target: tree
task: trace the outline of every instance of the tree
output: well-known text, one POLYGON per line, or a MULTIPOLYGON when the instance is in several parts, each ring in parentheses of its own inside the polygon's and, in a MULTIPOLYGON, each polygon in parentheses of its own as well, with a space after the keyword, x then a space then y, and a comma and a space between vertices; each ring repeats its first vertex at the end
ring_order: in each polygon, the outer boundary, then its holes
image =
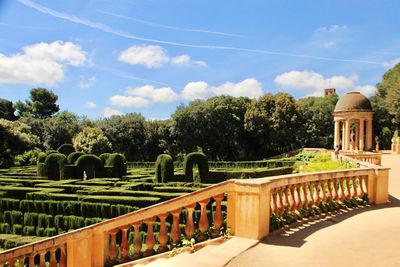
POLYGON ((30 91, 30 99, 25 101, 25 103, 18 101, 16 104, 16 108, 18 112, 19 116, 23 116, 30 115, 35 118, 48 118, 52 116, 59 111, 59 107, 56 103, 59 97, 52 92, 44 88, 35 88, 30 91))
POLYGON ((8 100, 0 98, 0 118, 12 121, 14 121, 16 118, 15 114, 14 116, 15 110, 15 109, 12 102, 8 100))
POLYGON ((101 129, 96 127, 86 127, 79 133, 73 138, 73 144, 77 151, 99 155, 103 153, 111 151, 111 144, 108 139, 103 133, 101 129))
POLYGON ((307 147, 333 148, 333 138, 334 130, 333 115, 332 115, 339 97, 335 94, 324 97, 309 97, 298 100, 298 106, 300 114, 302 127, 297 132, 297 136, 300 137, 302 146, 307 147))
POLYGON ((113 116, 109 118, 102 120, 98 122, 98 126, 101 128, 105 135, 111 143, 113 148, 116 152, 124 154, 128 160, 143 160, 147 157, 144 153, 145 135, 145 118, 141 114, 135 113, 131 113, 123 116, 113 116))

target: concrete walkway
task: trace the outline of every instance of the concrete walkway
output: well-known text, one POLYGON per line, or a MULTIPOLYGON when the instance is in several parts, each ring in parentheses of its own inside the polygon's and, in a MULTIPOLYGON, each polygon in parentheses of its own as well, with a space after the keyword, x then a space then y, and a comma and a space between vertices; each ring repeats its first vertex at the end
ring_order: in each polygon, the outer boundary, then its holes
POLYGON ((239 255, 225 266, 231 267, 276 266, 351 266, 400 266, 400 155, 388 155, 383 155, 382 162, 383 166, 391 168, 389 179, 390 202, 388 205, 374 206, 356 209, 317 223, 312 222, 301 227, 302 229, 294 228, 286 234, 278 233, 273 234, 254 247, 239 255))

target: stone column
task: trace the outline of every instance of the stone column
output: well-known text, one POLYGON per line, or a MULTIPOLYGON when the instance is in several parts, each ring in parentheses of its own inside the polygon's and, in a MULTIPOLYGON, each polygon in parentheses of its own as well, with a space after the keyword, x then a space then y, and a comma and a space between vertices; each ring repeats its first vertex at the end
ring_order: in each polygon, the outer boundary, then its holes
POLYGON ((346 134, 345 127, 345 121, 340 122, 342 123, 342 145, 341 149, 345 149, 346 143, 346 139, 345 132, 346 134))
POLYGON ((360 136, 359 141, 359 150, 363 151, 364 149, 364 119, 360 119, 360 123, 359 130, 360 128, 359 138, 360 136))
POLYGON ((334 137, 334 148, 336 148, 336 146, 340 144, 340 122, 339 120, 335 120, 335 124, 334 137))
POLYGON ((354 139, 355 143, 354 141, 355 145, 355 150, 359 150, 359 136, 360 138, 359 133, 360 127, 359 120, 356 120, 355 136, 355 141, 354 139))
POLYGON ((350 119, 346 119, 345 126, 345 148, 343 149, 348 150, 350 149, 350 119))
POLYGON ((368 119, 367 121, 366 138, 366 150, 371 150, 372 148, 372 119, 368 119))

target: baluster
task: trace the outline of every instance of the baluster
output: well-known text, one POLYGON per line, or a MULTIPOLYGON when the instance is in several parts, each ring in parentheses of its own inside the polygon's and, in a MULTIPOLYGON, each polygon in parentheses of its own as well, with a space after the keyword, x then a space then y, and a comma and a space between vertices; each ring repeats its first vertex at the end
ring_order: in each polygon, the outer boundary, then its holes
POLYGON ((67 267, 67 254, 66 247, 65 245, 60 248, 60 252, 59 267, 67 267))
POLYGON ((351 197, 350 188, 349 181, 349 177, 346 177, 344 180, 346 186, 345 195, 346 199, 350 199, 351 197))
POLYGON ((306 184, 307 193, 306 195, 308 204, 308 208, 311 208, 313 206, 314 202, 313 198, 311 192, 312 194, 312 185, 311 188, 309 183, 306 184))
POLYGON ((168 213, 166 213, 164 214, 158 215, 158 216, 160 220, 160 228, 159 232, 158 237, 159 246, 157 250, 157 253, 161 253, 169 250, 167 245, 168 241, 168 235, 166 225, 166 219, 168 215, 168 213))
POLYGON ((134 249, 134 253, 133 258, 136 259, 141 257, 142 255, 141 250, 142 246, 142 242, 140 234, 140 225, 143 223, 141 222, 136 222, 132 224, 134 228, 134 243, 133 241, 134 249))
POLYGON ((12 258, 8 260, 8 263, 9 267, 15 267, 15 260, 16 259, 12 258))
POLYGON ((270 206, 270 214, 272 214, 276 213, 276 190, 274 189, 271 190, 270 206))
POLYGON ((34 261, 35 255, 34 254, 30 254, 29 257, 29 263, 28 261, 29 267, 34 267, 35 265, 34 261))
POLYGON ((342 201, 345 199, 345 198, 343 190, 343 182, 342 178, 339 178, 338 181, 338 189, 337 191, 339 200, 342 201))
POLYGON ((321 202, 325 201, 326 203, 327 199, 325 192, 325 181, 321 181, 320 183, 319 181, 320 189, 320 193, 319 195, 321 202))
POLYGON ((277 191, 277 206, 276 204, 277 208, 277 215, 280 216, 283 214, 284 208, 283 210, 282 197, 282 188, 278 188, 277 191))
POLYGON ((301 191, 301 193, 300 198, 302 203, 302 207, 306 209, 308 205, 308 203, 306 195, 306 186, 307 185, 304 184, 300 185, 301 191))
POLYGON ((361 177, 359 177, 357 178, 358 182, 358 186, 356 188, 357 197, 362 198, 362 197, 364 193, 362 187, 362 181, 361 177))
POLYGON ((180 239, 180 234, 179 221, 179 217, 181 212, 181 208, 178 209, 171 212, 171 213, 173 217, 173 221, 171 231, 171 238, 172 242, 176 244, 180 239))
POLYGON ((291 212, 295 212, 296 208, 296 203, 294 197, 294 192, 293 185, 289 185, 291 186, 288 186, 287 192, 288 198, 289 209, 291 212))
POLYGON ((314 205, 318 206, 320 203, 319 193, 319 189, 318 187, 319 183, 317 181, 315 184, 314 182, 314 187, 313 198, 312 196, 314 204, 314 205))
POLYGON ((223 194, 213 197, 216 205, 213 220, 213 224, 214 228, 213 237, 215 237, 219 236, 220 228, 222 227, 223 221, 223 216, 221 206, 222 199, 224 198, 224 194, 223 194))
POLYGON ((332 196, 331 187, 331 182, 332 182, 329 178, 326 182, 326 189, 325 194, 326 200, 327 202, 331 202, 333 198, 332 196))
POLYGON ((364 195, 368 193, 368 176, 362 176, 361 179, 362 183, 361 183, 363 194, 364 192, 364 195))
POLYGON ((357 196, 356 189, 355 180, 356 182, 356 177, 351 177, 350 180, 351 181, 350 192, 351 198, 355 198, 357 196))
POLYGON ((46 267, 45 261, 45 257, 46 251, 41 251, 39 252, 40 258, 40 260, 39 267, 46 267))
POLYGON ((118 254, 118 250, 116 240, 116 236, 118 232, 118 229, 114 229, 109 232, 111 239, 110 237, 109 255, 109 261, 112 263, 114 263, 116 260, 118 254))
POLYGON ((197 203, 195 203, 188 206, 186 206, 186 218, 185 233, 188 240, 189 238, 189 240, 193 237, 195 229, 193 218, 193 212, 195 208, 196 204, 197 203))
MULTIPOLYGON (((25 257, 26 256, 20 256, 18 259, 18 266, 20 267, 24 267, 25 257)), ((52 267, 51 265, 50 267, 52 267)))
POLYGON ((207 210, 206 210, 209 199, 207 199, 200 202, 199 203, 201 208, 201 212, 199 224, 200 235, 199 240, 204 240, 208 239, 207 233, 209 226, 209 222, 207 214, 207 210))
POLYGON ((129 256, 129 250, 128 235, 128 231, 130 227, 128 224, 127 226, 125 226, 121 227, 121 236, 122 234, 121 243, 121 260, 123 261, 127 261, 129 256))
POLYGON ((281 190, 282 200, 283 208, 284 212, 287 212, 289 209, 289 202, 287 192, 287 187, 284 187, 282 191, 281 190))
MULTIPOLYGON (((58 249, 54 247, 50 249, 50 258, 49 267, 57 267, 56 253, 56 249, 58 249)), ((19 265, 22 266, 24 265, 19 265)))
POLYGON ((146 245, 146 250, 144 254, 144 256, 149 256, 155 254, 154 245, 155 247, 155 242, 154 231, 153 226, 155 217, 152 217, 146 220, 145 221, 147 225, 146 245))
POLYGON ((299 193, 298 185, 293 185, 293 193, 295 205, 295 210, 299 211, 301 209, 302 205, 302 204, 299 193))
POLYGON ((337 180, 335 179, 333 179, 332 183, 330 185, 332 200, 333 200, 337 201, 339 198, 338 193, 336 188, 337 186, 337 180))

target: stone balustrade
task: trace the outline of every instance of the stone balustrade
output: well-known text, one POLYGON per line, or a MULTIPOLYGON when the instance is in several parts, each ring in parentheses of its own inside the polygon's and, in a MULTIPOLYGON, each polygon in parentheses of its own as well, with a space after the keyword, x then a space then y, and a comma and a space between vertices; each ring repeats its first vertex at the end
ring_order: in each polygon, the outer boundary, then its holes
POLYGON ((344 155, 359 161, 368 162, 377 165, 381 165, 381 161, 382 155, 381 153, 365 152, 361 153, 356 153, 342 152, 342 155, 344 155))
POLYGON ((189 194, 93 225, 51 238, 0 253, 0 267, 13 265, 18 262, 24 262, 28 266, 45 266, 45 260, 52 266, 60 266, 77 267, 86 266, 101 267, 144 257, 169 250, 179 241, 182 235, 189 239, 197 233, 199 240, 208 238, 207 232, 215 231, 211 234, 216 237, 223 224, 226 213, 226 223, 233 235, 257 239, 268 236, 270 219, 272 214, 282 215, 286 212, 298 213, 301 209, 316 206, 321 202, 342 201, 363 197, 366 193, 371 203, 384 204, 388 199, 388 169, 366 162, 357 161, 361 163, 359 169, 342 170, 286 175, 256 179, 238 180, 231 180, 211 186, 189 194), (223 214, 221 202, 226 198, 227 212, 223 214), (196 209, 199 216, 194 216, 196 209))

